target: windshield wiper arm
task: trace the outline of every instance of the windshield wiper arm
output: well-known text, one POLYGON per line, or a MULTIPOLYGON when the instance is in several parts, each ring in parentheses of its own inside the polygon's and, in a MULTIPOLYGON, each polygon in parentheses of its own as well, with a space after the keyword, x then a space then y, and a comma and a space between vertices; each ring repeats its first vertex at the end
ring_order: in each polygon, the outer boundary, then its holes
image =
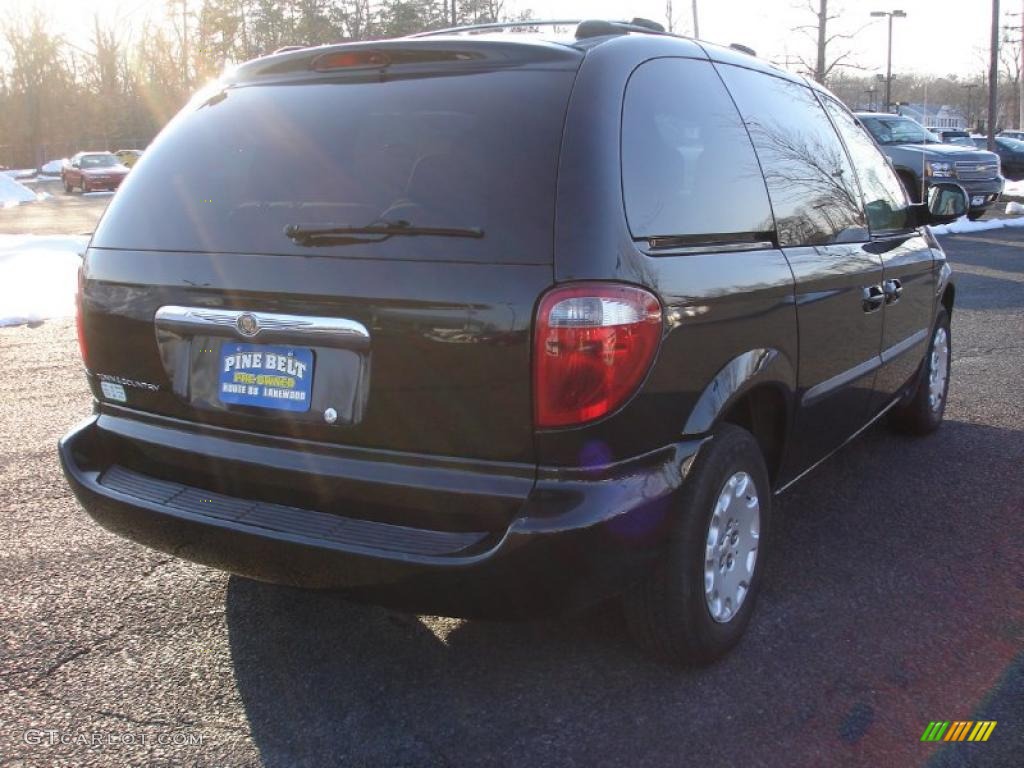
POLYGON ((394 236, 426 236, 472 238, 484 238, 484 231, 477 227, 437 227, 415 226, 404 220, 390 222, 385 221, 364 225, 346 225, 334 226, 293 224, 285 227, 283 234, 300 245, 313 245, 319 242, 331 245, 351 244, 365 242, 380 242, 394 236))

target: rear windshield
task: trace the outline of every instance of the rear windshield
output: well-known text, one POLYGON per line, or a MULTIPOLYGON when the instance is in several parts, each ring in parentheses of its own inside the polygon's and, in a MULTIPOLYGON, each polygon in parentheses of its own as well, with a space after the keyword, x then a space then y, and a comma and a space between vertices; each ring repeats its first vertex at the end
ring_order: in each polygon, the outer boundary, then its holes
POLYGON ((83 155, 80 161, 81 168, 93 168, 112 167, 117 164, 117 159, 112 155, 83 155))
POLYGON ((880 145, 938 143, 938 137, 914 121, 906 118, 898 118, 861 117, 860 120, 880 145))
POLYGON ((550 263, 558 151, 573 72, 519 70, 367 83, 347 82, 259 85, 231 88, 175 120, 157 140, 114 199, 93 240, 92 247, 138 249, 520 263, 550 263), (360 227, 400 221, 415 227, 482 229, 483 238, 425 236, 363 237, 357 243, 302 245, 285 236, 285 227, 360 227))

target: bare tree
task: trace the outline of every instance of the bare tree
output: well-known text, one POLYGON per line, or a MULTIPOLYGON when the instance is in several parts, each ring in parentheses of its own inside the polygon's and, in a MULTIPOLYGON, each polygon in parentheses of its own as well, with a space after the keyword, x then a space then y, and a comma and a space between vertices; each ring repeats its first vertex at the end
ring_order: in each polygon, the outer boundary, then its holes
POLYGON ((9 70, 5 81, 10 93, 6 107, 0 109, 0 114, 4 119, 4 136, 31 147, 31 157, 36 166, 43 161, 44 144, 46 137, 65 132, 65 121, 69 119, 68 107, 74 100, 68 97, 74 89, 74 71, 66 53, 67 45, 61 37, 50 34, 51 21, 36 7, 26 19, 8 16, 0 20, 0 36, 7 45, 9 70))
POLYGON ((859 65, 850 61, 853 51, 847 47, 837 53, 834 47, 830 48, 836 41, 850 41, 865 28, 866 24, 855 31, 850 33, 835 32, 829 33, 829 23, 840 18, 841 12, 833 8, 834 12, 829 13, 829 0, 806 0, 806 4, 802 7, 816 17, 815 23, 794 27, 792 31, 801 33, 815 43, 816 55, 813 60, 799 55, 796 57, 805 71, 818 82, 824 84, 832 72, 838 68, 864 69, 859 65))

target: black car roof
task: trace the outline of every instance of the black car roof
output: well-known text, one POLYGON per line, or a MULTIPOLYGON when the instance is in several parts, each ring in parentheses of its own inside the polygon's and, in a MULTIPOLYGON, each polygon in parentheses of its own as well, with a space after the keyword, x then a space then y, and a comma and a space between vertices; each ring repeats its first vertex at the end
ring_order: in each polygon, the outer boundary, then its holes
POLYGON ((903 119, 910 120, 914 122, 918 122, 911 117, 904 115, 889 113, 884 113, 864 111, 858 111, 854 113, 857 117, 887 118, 892 119, 903 119))
MULTIPOLYGON (((587 55, 604 48, 633 49, 637 55, 676 55, 705 58, 758 70, 824 91, 823 87, 811 80, 784 70, 741 49, 709 43, 659 31, 630 22, 568 21, 477 25, 434 31, 408 37, 371 41, 349 41, 313 47, 291 48, 241 64, 221 81, 221 85, 240 84, 270 78, 310 77, 315 60, 333 53, 378 51, 392 57, 394 66, 401 65, 403 69, 443 64, 453 68, 538 65, 547 68, 576 68, 587 55), (595 34, 577 38, 567 34, 521 33, 500 32, 502 29, 535 25, 540 29, 590 25, 598 32, 607 28, 608 34, 595 34)), ((362 73, 368 76, 382 69, 365 66, 352 69, 347 75, 362 73)))

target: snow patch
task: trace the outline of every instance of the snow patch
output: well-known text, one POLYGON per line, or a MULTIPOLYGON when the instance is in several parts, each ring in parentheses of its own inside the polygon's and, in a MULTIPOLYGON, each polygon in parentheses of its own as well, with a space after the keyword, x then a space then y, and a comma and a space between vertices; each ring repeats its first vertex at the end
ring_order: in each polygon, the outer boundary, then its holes
POLYGON ((991 219, 976 221, 971 221, 964 216, 957 220, 948 224, 930 227, 934 235, 963 234, 1005 228, 1024 228, 1024 219, 991 219))
POLYGON ((1024 214, 1024 204, 1014 201, 1006 203, 1005 212, 1010 215, 1019 215, 1024 214))
POLYGON ((39 170, 40 174, 50 176, 60 176, 63 166, 68 162, 67 157, 63 159, 50 161, 41 166, 39 170))
POLYGON ((6 208, 15 206, 23 202, 32 202, 38 199, 36 193, 6 174, 0 174, 0 208, 6 208))
POLYGON ((1005 196, 1024 197, 1024 180, 1015 180, 1017 181, 1006 180, 1002 194, 1005 196))
POLYGON ((72 316, 75 310, 74 299, 77 288, 77 272, 81 262, 81 255, 88 244, 89 236, 72 236, 0 235, 0 326, 11 325, 72 316))
POLYGON ((5 170, 0 173, 15 179, 31 178, 36 175, 36 169, 16 169, 14 170, 5 170))

